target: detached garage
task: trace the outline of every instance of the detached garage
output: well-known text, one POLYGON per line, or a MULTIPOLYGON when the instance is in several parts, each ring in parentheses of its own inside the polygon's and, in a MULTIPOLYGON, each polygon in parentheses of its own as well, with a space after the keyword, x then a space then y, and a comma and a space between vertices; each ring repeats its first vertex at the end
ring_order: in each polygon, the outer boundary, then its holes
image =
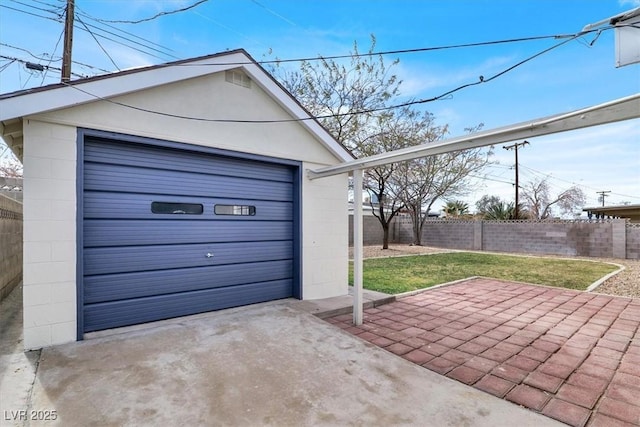
POLYGON ((310 182, 304 171, 341 163, 352 158, 284 89, 242 50, 7 94, 0 96, 0 120, 4 140, 24 163, 24 326, 25 348, 30 349, 81 339, 85 333, 289 297, 308 299, 323 298, 347 294, 347 175, 310 182))

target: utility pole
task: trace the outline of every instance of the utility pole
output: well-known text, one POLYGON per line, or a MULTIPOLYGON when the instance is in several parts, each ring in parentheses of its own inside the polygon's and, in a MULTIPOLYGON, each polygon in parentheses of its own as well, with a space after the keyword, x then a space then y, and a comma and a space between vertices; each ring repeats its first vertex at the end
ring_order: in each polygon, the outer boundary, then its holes
POLYGON ((518 148, 530 144, 526 140, 521 143, 517 143, 507 146, 503 146, 504 149, 509 150, 513 149, 515 152, 515 196, 514 219, 519 219, 519 181, 518 158, 518 148))
POLYGON ((609 196, 608 195, 607 193, 609 193, 612 191, 600 191, 595 193, 600 194, 600 197, 602 201, 602 205, 604 208, 605 204, 605 197, 609 196))
POLYGON ((64 83, 70 81, 71 72, 72 54, 73 33, 74 11, 74 0, 67 0, 64 34, 64 43, 62 64, 61 81, 64 83))

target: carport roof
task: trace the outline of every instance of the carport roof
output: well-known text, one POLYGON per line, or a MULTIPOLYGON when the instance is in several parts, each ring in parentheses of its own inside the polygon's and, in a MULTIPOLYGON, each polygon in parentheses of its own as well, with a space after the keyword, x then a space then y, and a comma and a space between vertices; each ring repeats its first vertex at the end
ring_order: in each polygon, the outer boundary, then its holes
POLYGON ((309 131, 331 152, 341 161, 354 160, 353 154, 333 137, 297 100, 243 49, 238 49, 216 54, 162 64, 126 70, 114 73, 97 76, 8 93, 0 95, 0 133, 12 150, 21 149, 21 127, 20 120, 25 117, 102 100, 108 100, 115 97, 189 79, 240 68, 296 120, 309 131))
POLYGON ((633 222, 640 222, 640 204, 633 204, 628 205, 609 206, 593 207, 585 207, 583 211, 593 214, 598 214, 623 218, 629 218, 633 222))

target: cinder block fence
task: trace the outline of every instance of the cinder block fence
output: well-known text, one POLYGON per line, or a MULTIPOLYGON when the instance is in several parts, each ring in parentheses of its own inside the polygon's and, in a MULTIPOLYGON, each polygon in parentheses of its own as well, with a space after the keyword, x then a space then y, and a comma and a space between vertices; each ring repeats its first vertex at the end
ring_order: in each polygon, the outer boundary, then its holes
MULTIPOLYGON (((640 259, 640 224, 631 223, 623 219, 581 220, 545 220, 537 221, 519 220, 515 221, 449 220, 427 220, 423 228, 422 245, 453 249, 539 254, 544 254, 631 259, 640 259)), ((407 217, 400 216, 395 219, 390 228, 390 239, 392 243, 412 243, 411 220, 407 217)), ((382 244, 382 229, 375 217, 364 217, 364 244, 382 244)))
POLYGON ((15 287, 22 279, 23 253, 23 215, 22 204, 17 201, 0 194, 0 300, 4 299, 15 287))

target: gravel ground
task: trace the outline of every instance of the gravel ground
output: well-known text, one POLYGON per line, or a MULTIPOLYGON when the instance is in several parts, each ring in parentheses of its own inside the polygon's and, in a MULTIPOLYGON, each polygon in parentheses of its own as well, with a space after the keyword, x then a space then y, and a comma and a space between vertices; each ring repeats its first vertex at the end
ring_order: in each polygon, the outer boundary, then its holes
MULTIPOLYGON (((627 297, 640 298, 640 260, 577 257, 575 258, 597 261, 611 262, 624 266, 625 270, 608 279, 594 291, 598 293, 627 297)), ((364 258, 403 256, 409 255, 451 252, 451 250, 446 249, 422 246, 396 245, 390 245, 388 250, 381 249, 381 245, 364 246, 364 258)), ((350 259, 353 255, 352 248, 350 248, 350 259)))

